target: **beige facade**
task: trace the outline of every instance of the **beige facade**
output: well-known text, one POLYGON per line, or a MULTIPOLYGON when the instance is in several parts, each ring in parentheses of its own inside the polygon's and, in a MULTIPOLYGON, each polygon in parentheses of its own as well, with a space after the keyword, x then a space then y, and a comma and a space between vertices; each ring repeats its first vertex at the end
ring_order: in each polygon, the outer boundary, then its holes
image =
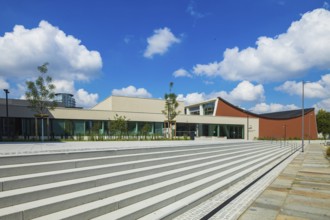
MULTIPOLYGON (((148 113, 154 113, 158 114, 161 113, 165 106, 165 100, 160 99, 142 98, 129 97, 119 96, 111 96, 106 99, 90 109, 95 110, 104 110, 118 112, 125 112, 148 113)), ((180 114, 184 114, 184 102, 179 101, 179 106, 177 110, 180 111, 180 114)))
MULTIPOLYGON (((113 120, 116 114, 120 116, 125 116, 130 122, 153 122, 162 123, 166 120, 166 116, 161 113, 165 106, 165 100, 157 99, 135 98, 129 97, 111 96, 90 109, 72 108, 66 108, 60 107, 49 111, 49 115, 50 119, 65 120, 94 120, 106 121, 113 120)), ((176 124, 195 124, 197 134, 202 135, 202 126, 209 126, 209 136, 217 136, 215 135, 211 135, 214 129, 220 130, 219 125, 229 125, 240 126, 245 130, 241 131, 244 133, 242 138, 252 140, 258 137, 259 133, 259 119, 257 118, 236 117, 224 116, 214 116, 214 113, 207 115, 193 115, 185 114, 185 107, 183 102, 179 102, 178 110, 181 112, 176 118, 176 124), (199 128, 201 132, 197 132, 199 128), (246 134, 249 130, 249 135, 246 134)), ((18 102, 11 101, 9 107, 10 117, 23 118, 33 118, 34 112, 28 108, 26 102, 16 101, 18 102)), ((4 101, 1 99, 0 106, 0 117, 5 117, 5 108, 4 101)), ((204 102, 200 105, 207 103, 208 102, 204 102)), ((210 100, 215 102, 218 100, 210 100)))

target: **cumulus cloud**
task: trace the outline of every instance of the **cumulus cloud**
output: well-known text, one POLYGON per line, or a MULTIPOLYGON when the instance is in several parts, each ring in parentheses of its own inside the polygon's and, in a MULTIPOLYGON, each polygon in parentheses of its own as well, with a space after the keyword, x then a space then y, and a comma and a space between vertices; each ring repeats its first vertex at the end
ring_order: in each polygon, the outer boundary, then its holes
POLYGON ((180 101, 184 101, 186 105, 188 105, 198 103, 204 101, 208 99, 209 95, 207 95, 204 93, 199 93, 195 92, 197 93, 192 93, 188 94, 185 96, 184 94, 180 94, 177 96, 177 100, 180 101))
POLYGON ((37 28, 28 29, 21 25, 16 25, 11 32, 4 33, 4 36, 0 36, 0 72, 2 76, 0 84, 9 80, 16 83, 16 88, 12 86, 13 94, 24 99, 25 85, 25 80, 34 80, 39 74, 36 68, 46 62, 50 63, 48 67, 48 73, 53 77, 53 81, 56 86, 56 92, 67 92, 75 95, 78 105, 83 106, 92 106, 98 97, 98 94, 89 94, 83 89, 76 89, 74 85, 75 81, 82 81, 86 82, 96 77, 101 72, 102 64, 102 60, 99 52, 87 49, 86 46, 82 45, 80 40, 71 35, 68 35, 61 30, 46 21, 41 21, 37 28), (85 99, 81 95, 86 95, 85 99))
POLYGON ((148 45, 144 53, 144 57, 149 58, 153 58, 153 56, 157 54, 161 55, 167 52, 170 46, 174 44, 175 43, 180 43, 181 40, 174 35, 169 28, 165 27, 166 28, 154 30, 154 35, 153 35, 147 39, 148 45))
POLYGON ((208 94, 204 93, 191 93, 186 95, 180 94, 178 96, 178 100, 183 101, 187 104, 192 104, 200 102, 218 97, 220 97, 234 104, 238 104, 242 102, 246 102, 263 101, 264 99, 264 89, 262 85, 261 84, 257 85, 253 85, 253 84, 247 81, 244 81, 240 83, 230 92, 223 91, 213 92, 208 94))
POLYGON ((74 97, 76 100, 77 106, 90 107, 95 106, 97 103, 98 97, 99 99, 98 94, 94 93, 89 93, 83 89, 78 89, 75 93, 74 97))
POLYGON ((152 96, 146 89, 142 88, 137 88, 131 85, 125 88, 120 89, 116 89, 112 90, 112 95, 119 96, 139 97, 142 98, 151 98, 152 96))
POLYGON ((99 97, 97 93, 90 93, 85 90, 81 88, 77 90, 75 87, 75 85, 74 81, 64 80, 54 80, 53 82, 56 87, 55 92, 58 93, 68 93, 73 94, 76 101, 76 106, 79 107, 84 107, 89 108, 97 104, 98 99, 99 97))
POLYGON ((317 103, 313 106, 317 111, 321 109, 323 109, 329 112, 330 110, 330 98, 326 99, 325 99, 317 103))
POLYGON ((260 103, 251 108, 250 111, 254 112, 255 113, 264 113, 277 112, 281 111, 294 110, 299 108, 297 106, 292 104, 290 105, 284 105, 276 103, 267 104, 263 102, 264 103, 260 103))
MULTIPOLYGON (((322 76, 320 80, 315 82, 306 82, 304 86, 304 96, 307 98, 326 98, 330 96, 330 74, 327 74, 322 76)), ((284 92, 291 95, 297 95, 301 96, 302 94, 302 82, 290 81, 286 81, 286 82, 282 84, 282 85, 275 88, 275 90, 284 92)))
POLYGON ((219 62, 214 62, 207 64, 198 64, 193 67, 195 75, 218 76, 228 80, 243 80, 248 79, 253 81, 262 82, 279 81, 302 76, 306 73, 306 71, 313 68, 326 69, 330 69, 330 11, 323 9, 315 9, 315 10, 304 14, 299 21, 293 22, 286 32, 273 38, 263 36, 258 39, 256 43, 256 47, 251 47, 241 50, 237 47, 225 50, 223 60, 219 62))
POLYGON ((174 72, 173 71, 173 75, 175 78, 180 77, 187 77, 191 78, 193 76, 186 70, 181 68, 179 69, 174 72))
POLYGON ((69 93, 73 94, 75 92, 75 88, 74 83, 73 81, 63 80, 54 80, 53 83, 55 86, 55 92, 58 93, 69 93))
POLYGON ((8 82, 6 82, 1 76, 0 78, 0 88, 1 90, 5 89, 9 89, 9 87, 10 87, 8 82))
POLYGON ((239 83, 237 87, 233 89, 229 94, 225 93, 224 92, 223 97, 228 99, 229 100, 233 100, 234 102, 241 101, 251 101, 264 100, 264 90, 263 85, 259 84, 260 85, 254 85, 248 81, 244 81, 240 83, 239 83))
POLYGON ((90 51, 77 39, 70 35, 66 35, 63 31, 47 22, 48 21, 41 21, 38 27, 31 29, 27 29, 21 25, 16 25, 12 32, 8 32, 2 37, 0 37, 0 71, 4 77, 19 78, 33 77, 37 75, 36 67, 46 62, 50 62, 50 69, 55 73, 57 78, 66 79, 87 81, 91 78, 94 78, 97 73, 99 73, 102 67, 102 61, 99 52, 95 51, 90 51))

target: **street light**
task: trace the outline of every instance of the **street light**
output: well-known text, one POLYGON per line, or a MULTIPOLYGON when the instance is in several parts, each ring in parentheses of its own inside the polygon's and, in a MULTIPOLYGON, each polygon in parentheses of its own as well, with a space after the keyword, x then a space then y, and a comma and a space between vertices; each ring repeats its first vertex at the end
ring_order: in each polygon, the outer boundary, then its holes
MULTIPOLYGON (((5 125, 6 123, 8 127, 8 118, 9 117, 8 112, 8 94, 10 93, 8 89, 4 89, 4 91, 6 95, 6 122, 5 125)), ((7 126, 7 137, 8 135, 8 128, 7 126)))
POLYGON ((310 143, 310 138, 311 140, 310 135, 310 115, 312 114, 309 114, 308 117, 309 121, 308 119, 309 124, 308 131, 309 145, 310 143))
POLYGON ((305 82, 303 80, 302 82, 302 152, 304 152, 304 86, 305 82))
POLYGON ((249 117, 248 113, 246 113, 247 122, 246 131, 246 135, 248 141, 249 139, 249 117))
POLYGON ((286 124, 283 125, 284 131, 284 144, 285 146, 286 138, 286 124))

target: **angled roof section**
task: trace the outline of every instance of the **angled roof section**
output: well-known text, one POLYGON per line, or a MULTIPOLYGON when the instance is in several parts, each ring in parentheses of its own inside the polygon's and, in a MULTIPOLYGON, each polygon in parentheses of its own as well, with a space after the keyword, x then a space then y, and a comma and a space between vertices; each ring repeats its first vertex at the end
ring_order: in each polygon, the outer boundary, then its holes
MULTIPOLYGON (((296 118, 302 116, 302 110, 300 109, 296 110, 294 110, 278 112, 274 112, 270 113, 260 114, 260 117, 272 119, 285 119, 296 118)), ((307 108, 305 109, 304 110, 304 114, 308 114, 310 112, 314 111, 314 108, 307 108)))
MULTIPOLYGON (((261 114, 257 114, 240 108, 232 104, 220 97, 217 98, 226 104, 239 111, 242 113, 247 114, 251 116, 267 119, 279 120, 282 119, 290 119, 300 117, 302 116, 302 110, 300 109, 296 110, 292 110, 286 111, 276 112, 261 114)), ((305 115, 315 110, 313 109, 315 108, 307 108, 303 110, 305 115)))

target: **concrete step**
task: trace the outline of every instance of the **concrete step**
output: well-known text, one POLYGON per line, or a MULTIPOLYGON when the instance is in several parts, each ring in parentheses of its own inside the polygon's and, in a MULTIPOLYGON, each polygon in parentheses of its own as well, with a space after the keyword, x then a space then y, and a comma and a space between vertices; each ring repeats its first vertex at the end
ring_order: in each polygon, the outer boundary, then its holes
MULTIPOLYGON (((138 219, 140 220, 157 219, 164 219, 162 220, 171 219, 180 219, 181 214, 186 212, 204 202, 207 202, 207 200, 218 194, 222 192, 223 186, 226 189, 230 188, 236 182, 240 181, 244 178, 236 179, 241 174, 236 174, 231 177, 226 179, 221 183, 219 183, 221 187, 215 185, 211 187, 206 188, 196 193, 190 195, 184 198, 174 202, 169 205, 159 209, 144 216, 138 219)), ((266 161, 263 161, 261 167, 258 163, 256 168, 252 167, 245 171, 249 174, 261 169, 271 163, 273 166, 288 156, 288 153, 284 153, 275 158, 271 158, 266 161)), ((238 189, 236 187, 235 191, 238 191, 244 188, 243 187, 238 189)), ((105 219, 100 217, 99 219, 105 219)), ((249 175, 244 175, 247 176, 249 175)))
POLYGON ((166 187, 170 184, 165 181, 161 184, 156 184, 121 194, 101 200, 55 213, 43 217, 50 219, 85 219, 94 218, 102 213, 106 214, 99 219, 135 219, 164 206, 172 203, 191 194, 199 191, 213 185, 222 180, 230 177, 240 172, 243 174, 247 175, 245 171, 252 165, 263 166, 260 162, 272 156, 265 156, 251 162, 251 158, 247 158, 245 164, 238 163, 234 166, 235 162, 233 162, 229 165, 225 166, 221 172, 216 172, 216 168, 211 175, 206 175, 193 181, 189 179, 181 180, 186 177, 182 177, 176 178, 179 183, 170 188, 166 187), (145 195, 141 199, 139 195, 145 195), (164 184, 166 190, 162 189, 164 184), (109 209, 114 211, 109 213, 109 209), (157 190, 157 194, 153 192, 157 190))
POLYGON ((263 148, 261 149, 254 149, 253 153, 252 151, 247 152, 243 155, 239 154, 240 155, 230 154, 214 155, 209 157, 177 162, 173 163, 153 166, 148 167, 117 172, 95 176, 71 180, 46 184, 38 186, 27 187, 19 189, 6 191, 0 194, 0 208, 32 201, 53 196, 90 188, 116 182, 147 175, 155 174, 168 171, 176 171, 175 173, 162 176, 161 180, 172 178, 178 176, 198 171, 233 160, 241 159, 248 156, 266 152, 274 148, 267 149, 263 148))
MULTIPOLYGON (((265 146, 260 144, 255 146, 247 145, 241 149, 239 148, 228 149, 217 148, 205 149, 206 152, 192 153, 187 153, 184 155, 178 155, 174 156, 170 155, 169 157, 165 154, 161 157, 151 159, 139 160, 138 155, 136 161, 122 162, 118 162, 118 163, 93 166, 78 168, 55 171, 51 171, 33 174, 29 174, 16 176, 6 177, 0 178, 1 188, 2 191, 11 190, 26 187, 50 183, 92 176, 132 169, 133 168, 139 168, 166 163, 181 161, 197 158, 200 158, 204 156, 220 154, 224 157, 226 152, 232 152, 233 155, 238 151, 243 152, 247 151, 251 151, 254 149, 262 148, 265 146)), ((21 168, 24 170, 24 167, 21 168)))
MULTIPOLYGON (((159 151, 156 151, 157 148, 150 152, 145 152, 133 153, 136 151, 128 151, 118 153, 118 151, 109 152, 105 152, 107 155, 112 153, 116 155, 101 156, 97 154, 97 156, 93 153, 90 158, 79 158, 64 160, 54 160, 58 159, 58 155, 54 155, 53 159, 51 155, 45 155, 45 157, 49 159, 47 162, 39 162, 19 163, 17 157, 11 158, 14 162, 16 159, 16 164, 4 165, 0 166, 0 177, 7 177, 28 174, 61 170, 78 168, 92 166, 117 163, 121 162, 125 162, 155 158, 167 157, 174 156, 190 154, 207 152, 211 152, 220 148, 216 144, 211 146, 197 147, 186 149, 178 148, 165 150, 160 148, 159 147, 159 151)), ((227 151, 234 151, 238 147, 242 148, 250 145, 244 145, 242 146, 233 144, 230 146, 225 146, 220 150, 227 151)), ((256 143, 255 146, 262 145, 262 143, 256 143)), ((75 155, 77 156, 81 154, 75 155)), ((0 158, 0 160, 4 158, 0 158)))
MULTIPOLYGON (((88 213, 99 213, 98 209, 102 209, 102 207, 96 208, 98 204, 109 200, 110 202, 105 209, 117 206, 119 207, 126 206, 139 201, 179 187, 185 186, 204 179, 219 175, 219 171, 221 173, 234 169, 228 167, 236 166, 238 167, 243 166, 244 168, 272 156, 279 149, 275 149, 271 150, 268 150, 259 155, 255 154, 252 156, 245 156, 244 159, 237 160, 211 168, 163 181, 156 183, 150 181, 150 177, 143 177, 132 179, 122 182, 115 183, 63 195, 49 198, 1 209, 0 213, 4 213, 8 217, 15 217, 19 211, 24 217, 24 219, 29 219, 48 214, 52 212, 58 212, 42 218, 46 219, 59 218, 64 218, 61 213, 75 213, 75 210, 80 210, 85 212, 83 214, 79 214, 76 216, 90 216, 88 213), (86 207, 82 208, 80 205, 88 202, 92 208, 90 212, 88 212, 86 207), (137 189, 129 190, 140 182, 144 182, 137 189), (63 211, 60 211, 69 207, 74 207, 69 210, 63 211), (243 162, 248 165, 242 165, 243 162), (263 159, 256 159, 261 157, 263 159), (252 160, 254 162, 248 162, 252 160)), ((233 173, 229 173, 228 176, 233 175, 233 173)), ((218 178, 224 178, 223 174, 222 176, 218 178)), ((217 177, 215 181, 219 181, 217 177)), ((153 174, 156 175, 163 175, 161 174, 153 174)))
MULTIPOLYGON (((93 158, 109 156, 115 156, 131 154, 138 154, 158 152, 181 150, 187 150, 199 148, 217 147, 221 146, 225 148, 229 148, 233 146, 240 146, 249 145, 251 143, 238 143, 232 142, 234 143, 221 143, 201 145, 185 145, 165 147, 151 148, 126 149, 112 150, 103 149, 99 150, 93 150, 92 145, 90 151, 78 152, 74 152, 70 151, 58 153, 44 153, 29 155, 24 155, 12 156, 14 155, 2 156, 0 158, 0 166, 6 165, 19 164, 23 164, 41 162, 57 161, 66 160, 71 160, 89 158, 93 158)), ((259 142, 253 142, 256 144, 262 144, 259 142)))

